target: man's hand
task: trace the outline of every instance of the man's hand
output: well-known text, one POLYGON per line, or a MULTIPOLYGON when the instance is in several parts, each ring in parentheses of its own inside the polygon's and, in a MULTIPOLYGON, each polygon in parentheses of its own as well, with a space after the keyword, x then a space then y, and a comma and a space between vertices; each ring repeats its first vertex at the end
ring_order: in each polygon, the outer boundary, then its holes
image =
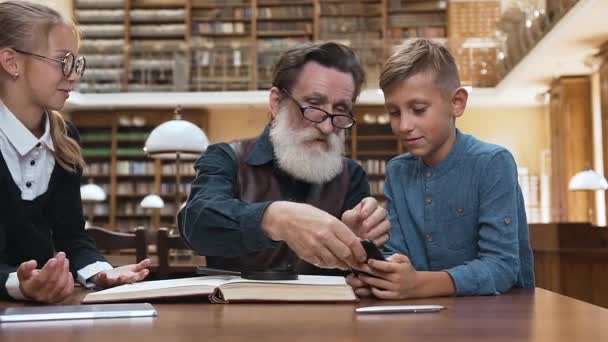
POLYGON ((329 214, 311 205, 291 202, 279 201, 271 204, 266 210, 262 223, 262 228, 270 239, 278 241, 285 241, 292 250, 302 259, 318 267, 347 269, 352 268, 359 268, 366 259, 366 253, 356 235, 341 221, 329 214))
POLYGON ((382 246, 389 238, 390 224, 387 218, 387 211, 383 207, 379 206, 377 200, 372 197, 366 197, 352 209, 345 211, 342 216, 342 222, 348 226, 356 235, 362 239, 372 239, 377 246, 382 246))
POLYGON ((74 286, 73 276, 69 270, 69 261, 66 257, 64 252, 59 252, 55 257, 48 260, 42 269, 36 269, 38 263, 34 260, 30 260, 22 263, 17 270, 17 276, 19 280, 19 285, 21 293, 29 299, 39 302, 52 304, 60 302, 68 298, 72 293, 74 286))
POLYGON ((106 288, 140 281, 144 279, 149 273, 148 269, 151 263, 149 259, 145 259, 137 264, 126 265, 98 273, 93 278, 93 282, 98 286, 106 288))

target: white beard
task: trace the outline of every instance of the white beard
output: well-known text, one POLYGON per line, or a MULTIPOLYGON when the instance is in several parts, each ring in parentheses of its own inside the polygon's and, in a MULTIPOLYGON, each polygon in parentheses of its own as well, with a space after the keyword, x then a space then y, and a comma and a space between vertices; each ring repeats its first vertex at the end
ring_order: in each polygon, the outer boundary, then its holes
POLYGON ((322 184, 328 182, 342 172, 345 134, 343 130, 326 135, 321 132, 313 126, 295 129, 291 127, 289 118, 293 115, 285 105, 279 111, 271 124, 270 133, 270 138, 279 167, 288 174, 296 178, 312 184, 322 184), (326 147, 318 142, 312 142, 316 139, 326 139, 326 147))

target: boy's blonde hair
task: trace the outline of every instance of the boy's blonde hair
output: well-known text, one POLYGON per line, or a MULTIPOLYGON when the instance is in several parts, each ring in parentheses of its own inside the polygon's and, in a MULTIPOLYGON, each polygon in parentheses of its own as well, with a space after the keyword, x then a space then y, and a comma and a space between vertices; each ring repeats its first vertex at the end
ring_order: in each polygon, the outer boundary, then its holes
POLYGON ((460 86, 460 80, 457 66, 453 57, 446 47, 427 39, 417 39, 400 47, 392 56, 387 59, 383 65, 379 80, 380 88, 386 93, 399 82, 403 81, 417 74, 424 72, 433 72, 435 76, 435 82, 444 92, 449 93, 460 86))
MULTIPOLYGON (((79 33, 74 23, 64 17, 58 12, 46 6, 22 1, 7 1, 0 3, 0 22, 2 26, 0 33, 0 48, 9 48, 32 52, 39 52, 35 49, 47 42, 49 33, 55 25, 62 24, 73 26, 76 33, 79 33)), ((74 173, 83 168, 84 163, 78 143, 67 135, 66 124, 60 113, 48 110, 51 136, 56 150, 56 161, 65 169, 74 173)))

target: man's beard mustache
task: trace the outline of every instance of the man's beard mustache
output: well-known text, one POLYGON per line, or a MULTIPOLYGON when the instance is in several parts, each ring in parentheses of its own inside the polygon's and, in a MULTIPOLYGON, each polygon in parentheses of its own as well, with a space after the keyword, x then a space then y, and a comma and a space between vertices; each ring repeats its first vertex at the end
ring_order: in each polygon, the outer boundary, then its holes
POLYGON ((279 167, 293 177, 312 184, 322 184, 330 181, 343 171, 344 135, 342 129, 337 133, 324 134, 312 126, 304 128, 292 128, 290 124, 292 114, 287 107, 283 105, 271 124, 270 133, 270 138, 279 167), (325 140, 325 146, 320 142, 314 140, 325 140))

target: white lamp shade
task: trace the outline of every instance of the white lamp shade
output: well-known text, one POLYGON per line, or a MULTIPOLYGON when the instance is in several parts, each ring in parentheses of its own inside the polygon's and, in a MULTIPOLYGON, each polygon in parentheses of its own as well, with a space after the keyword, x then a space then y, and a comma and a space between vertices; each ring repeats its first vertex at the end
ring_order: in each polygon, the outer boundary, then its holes
POLYGON ((178 152, 181 158, 186 159, 194 159, 199 157, 201 153, 205 151, 209 143, 207 136, 199 127, 190 122, 180 119, 175 119, 164 123, 155 128, 150 134, 145 143, 144 151, 152 158, 161 159, 175 159, 178 152))
POLYGON ((144 197, 140 204, 141 208, 163 208, 164 206, 164 202, 160 196, 152 194, 145 197, 144 197))
POLYGON ((80 190, 81 196, 81 201, 92 201, 90 202, 104 201, 106 198, 106 193, 102 188, 97 185, 93 184, 88 184, 81 186, 80 190))
POLYGON ((570 179, 569 186, 569 190, 574 191, 583 191, 585 190, 589 191, 604 190, 608 189, 608 182, 603 176, 592 170, 586 170, 577 173, 570 179))

